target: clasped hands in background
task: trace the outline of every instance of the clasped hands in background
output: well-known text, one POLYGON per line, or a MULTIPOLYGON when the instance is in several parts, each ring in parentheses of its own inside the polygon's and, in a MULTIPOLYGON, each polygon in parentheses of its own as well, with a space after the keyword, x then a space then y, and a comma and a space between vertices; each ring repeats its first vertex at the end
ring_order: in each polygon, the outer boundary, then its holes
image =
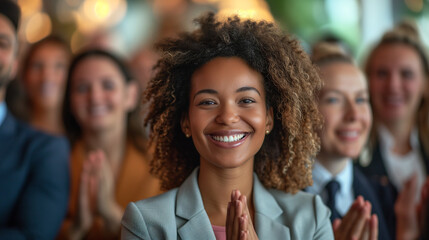
POLYGON ((121 218, 123 213, 120 206, 115 202, 114 183, 115 177, 109 162, 107 160, 104 152, 100 150, 96 150, 89 153, 83 165, 83 170, 80 179, 79 197, 76 216, 73 222, 72 235, 76 240, 87 233, 93 224, 96 216, 101 217, 104 221, 105 229, 114 233, 119 232, 121 218))

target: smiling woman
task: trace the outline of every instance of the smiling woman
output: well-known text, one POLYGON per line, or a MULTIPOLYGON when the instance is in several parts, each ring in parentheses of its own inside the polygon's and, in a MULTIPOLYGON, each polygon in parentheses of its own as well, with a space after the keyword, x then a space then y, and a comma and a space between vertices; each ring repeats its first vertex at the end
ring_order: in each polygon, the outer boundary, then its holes
POLYGON ((139 148, 135 143, 134 138, 139 137, 138 132, 127 124, 128 114, 135 106, 137 91, 136 84, 122 61, 117 57, 109 52, 102 50, 89 50, 76 55, 71 64, 66 85, 63 115, 68 136, 72 143, 71 164, 71 190, 68 215, 60 234, 59 239, 117 239, 120 228, 120 222, 124 209, 129 202, 152 196, 160 193, 158 180, 149 174, 148 159, 150 155, 146 149, 139 148))
POLYGON ((332 230, 329 220, 329 212, 318 197, 298 190, 311 184, 311 173, 312 159, 319 147, 319 140, 316 134, 320 121, 315 100, 315 93, 320 85, 318 74, 296 40, 291 39, 271 23, 242 20, 236 17, 220 22, 214 14, 207 14, 197 20, 201 28, 191 33, 183 33, 180 38, 158 44, 163 54, 157 66, 157 75, 150 81, 146 94, 146 100, 152 103, 146 122, 151 128, 151 137, 156 146, 154 157, 151 163, 151 171, 161 179, 162 187, 170 191, 157 197, 130 204, 125 212, 122 223, 122 239, 332 239, 332 230))

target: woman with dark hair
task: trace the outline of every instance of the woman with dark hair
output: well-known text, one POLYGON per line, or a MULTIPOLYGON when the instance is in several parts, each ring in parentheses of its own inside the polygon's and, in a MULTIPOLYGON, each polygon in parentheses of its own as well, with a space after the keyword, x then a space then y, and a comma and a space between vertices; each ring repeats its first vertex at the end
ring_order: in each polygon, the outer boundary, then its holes
POLYGON ((127 130, 128 113, 135 108, 138 91, 136 84, 122 61, 114 55, 104 50, 88 50, 76 56, 73 60, 70 67, 66 89, 63 115, 68 136, 72 144, 71 167, 71 195, 68 219, 63 227, 62 236, 71 239, 106 239, 118 237, 121 217, 125 206, 131 201, 149 197, 160 193, 158 181, 149 174, 148 158, 150 154, 133 140, 139 137, 138 131, 127 130))
POLYGON ((13 109, 19 117, 28 122, 37 129, 56 135, 64 135, 65 132, 61 116, 63 100, 66 82, 66 77, 70 61, 71 55, 69 47, 65 41, 57 36, 51 35, 31 45, 27 51, 24 57, 21 68, 20 82, 16 81, 16 90, 15 97, 9 92, 9 99, 13 109))
POLYGON ((146 100, 151 101, 150 110, 145 122, 151 127, 151 139, 156 144, 154 156, 151 162, 151 171, 160 178, 163 189, 170 191, 160 196, 129 204, 122 220, 122 239, 333 239, 328 210, 319 197, 299 191, 312 183, 311 173, 312 161, 319 148, 319 140, 316 133, 321 123, 315 100, 315 95, 321 84, 318 74, 297 41, 284 34, 273 23, 240 20, 237 16, 221 22, 211 13, 198 19, 199 29, 191 33, 182 33, 178 39, 166 41, 158 45, 163 54, 157 65, 157 75, 150 81, 146 94, 146 100))

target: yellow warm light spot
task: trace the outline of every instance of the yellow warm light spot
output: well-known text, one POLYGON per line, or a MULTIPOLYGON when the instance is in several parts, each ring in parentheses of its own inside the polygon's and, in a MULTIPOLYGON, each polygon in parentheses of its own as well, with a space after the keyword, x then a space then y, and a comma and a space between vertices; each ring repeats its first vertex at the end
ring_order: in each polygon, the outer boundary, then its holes
POLYGON ((94 7, 95 17, 96 15, 98 19, 103 20, 107 18, 111 13, 111 7, 108 2, 100 0, 96 2, 94 7))
POLYGON ((213 4, 218 2, 221 0, 191 0, 194 2, 200 4, 213 4))
POLYGON ((25 36, 27 40, 29 43, 33 43, 47 36, 51 33, 52 29, 51 19, 50 19, 48 15, 44 13, 38 12, 29 18, 25 28, 25 36))
POLYGON ((22 15, 24 18, 29 16, 41 10, 42 8, 42 0, 18 0, 18 5, 20 6, 22 15))
POLYGON ((82 45, 84 41, 83 39, 84 39, 83 35, 78 31, 75 31, 72 35, 70 43, 71 50, 73 53, 77 53, 81 48, 82 45))
POLYGON ((117 23, 125 16, 127 5, 125 0, 86 0, 79 10, 75 16, 77 19, 78 24, 78 28, 82 31, 86 32, 86 29, 94 29, 100 27, 106 27, 115 25, 117 23))
POLYGON ((248 18, 256 20, 264 20, 272 22, 275 21, 271 14, 268 6, 264 0, 239 0, 233 1, 223 0, 219 0, 219 11, 218 15, 222 18, 226 18, 233 15, 237 15, 241 18, 248 18))
POLYGON ((405 0, 405 3, 409 9, 415 12, 421 12, 423 8, 424 3, 423 0, 405 0))

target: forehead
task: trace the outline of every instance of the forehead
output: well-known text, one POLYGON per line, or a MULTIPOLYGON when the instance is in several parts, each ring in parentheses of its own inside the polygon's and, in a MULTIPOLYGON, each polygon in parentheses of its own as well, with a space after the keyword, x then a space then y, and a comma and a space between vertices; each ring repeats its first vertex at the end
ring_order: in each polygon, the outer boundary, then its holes
POLYGON ((416 49, 409 45, 402 43, 392 43, 390 44, 384 44, 378 47, 374 52, 372 56, 370 61, 371 65, 390 65, 405 64, 409 65, 421 62, 419 54, 416 49))
POLYGON ((8 18, 1 14, 0 15, 0 35, 2 35, 2 37, 6 37, 13 38, 15 37, 15 31, 13 26, 11 22, 8 18))
POLYGON ((256 87, 263 89, 263 78, 261 74, 252 68, 243 60, 237 57, 218 57, 209 61, 194 72, 191 78, 191 87, 194 91, 198 88, 214 88, 212 89, 223 88, 235 89, 246 85, 256 87))
POLYGON ((355 66, 349 63, 333 63, 328 65, 321 68, 322 75, 322 79, 324 83, 323 89, 332 89, 344 91, 359 91, 363 89, 367 89, 367 82, 361 70, 355 66))
POLYGON ((75 67, 73 71, 72 78, 83 78, 88 77, 88 78, 101 76, 105 76, 118 75, 122 78, 124 77, 120 69, 114 61, 106 57, 102 56, 89 56, 79 61, 75 67))

